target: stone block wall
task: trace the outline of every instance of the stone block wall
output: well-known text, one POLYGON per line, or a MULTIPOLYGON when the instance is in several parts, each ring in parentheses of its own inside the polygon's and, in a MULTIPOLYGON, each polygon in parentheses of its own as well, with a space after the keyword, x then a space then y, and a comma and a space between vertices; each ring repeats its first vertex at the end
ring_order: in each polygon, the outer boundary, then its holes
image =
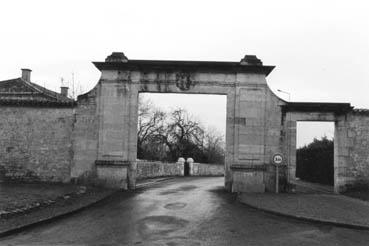
POLYGON ((76 181, 81 182, 94 183, 97 177, 95 162, 97 159, 98 137, 99 123, 98 119, 97 104, 98 97, 97 96, 97 86, 94 89, 87 93, 78 97, 78 105, 75 110, 75 121, 73 134, 74 160, 71 169, 71 178, 76 181))
POLYGON ((73 157, 72 138, 72 133, 74 121, 73 108, 22 107, 2 106, 0 108, 0 180, 20 180, 30 182, 38 181, 49 182, 70 182, 70 168, 73 157))
POLYGON ((96 168, 96 175, 98 178, 93 182, 97 185, 101 185, 100 186, 113 188, 120 189, 127 189, 128 187, 127 183, 128 171, 128 166, 124 164, 112 165, 106 165, 102 163, 97 163, 96 168))
MULTIPOLYGON (((267 92, 267 97, 265 111, 266 109, 265 130, 265 143, 264 162, 265 166, 264 171, 264 179, 265 191, 270 192, 275 192, 275 182, 276 178, 274 165, 272 163, 272 158, 274 154, 279 153, 286 155, 284 147, 284 137, 286 136, 286 132, 282 124, 283 118, 281 106, 287 103, 279 98, 268 88, 267 92)), ((286 175, 287 170, 281 170, 280 175, 280 180, 284 180, 286 175)), ((285 190, 282 186, 280 190, 285 190)))
MULTIPOLYGON (((158 161, 154 161, 138 160, 137 163, 137 179, 152 178, 156 177, 175 176, 184 176, 184 165, 179 163, 166 163, 158 161)), ((224 165, 200 163, 190 163, 190 176, 224 176, 224 165)))
POLYGON ((218 164, 198 163, 191 163, 190 166, 190 175, 193 176, 224 176, 224 164, 218 164))
POLYGON ((369 187, 369 118, 369 110, 353 110, 347 117, 347 121, 346 125, 347 129, 347 137, 345 143, 344 143, 347 149, 346 165, 339 170, 339 176, 341 176, 345 179, 344 182, 346 187, 343 189, 359 188, 363 186, 369 187))
POLYGON ((137 174, 136 178, 139 179, 170 176, 183 176, 184 174, 184 168, 183 164, 177 163, 165 163, 157 161, 138 160, 137 163, 137 174))

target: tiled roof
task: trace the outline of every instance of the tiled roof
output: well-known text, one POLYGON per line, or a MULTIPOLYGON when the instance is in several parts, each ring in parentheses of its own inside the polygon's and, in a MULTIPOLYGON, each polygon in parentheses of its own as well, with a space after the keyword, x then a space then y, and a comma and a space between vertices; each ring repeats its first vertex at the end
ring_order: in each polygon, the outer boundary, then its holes
POLYGON ((62 107, 75 105, 75 100, 69 98, 61 94, 47 89, 34 83, 25 81, 21 78, 17 78, 8 80, 0 81, 0 105, 7 105, 42 106, 62 106, 62 107))

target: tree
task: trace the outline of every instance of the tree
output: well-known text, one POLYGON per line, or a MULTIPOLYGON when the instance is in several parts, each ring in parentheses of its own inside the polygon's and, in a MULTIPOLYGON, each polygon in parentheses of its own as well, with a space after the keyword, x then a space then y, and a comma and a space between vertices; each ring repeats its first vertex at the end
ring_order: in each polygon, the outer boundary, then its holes
POLYGON ((325 184, 333 185, 334 181, 334 158, 334 145, 333 140, 326 139, 328 137, 324 137, 320 140, 314 139, 312 143, 297 150, 296 171, 296 176, 303 180, 325 184))
POLYGON ((201 123, 188 113, 185 109, 179 108, 166 113, 159 109, 155 108, 151 101, 144 98, 140 98, 138 116, 139 114, 138 124, 137 151, 139 159, 167 161, 176 161, 180 156, 185 158, 192 157, 196 162, 215 163, 224 163, 224 144, 223 137, 215 131, 205 131, 201 123))
POLYGON ((165 125, 166 113, 158 109, 154 108, 152 102, 148 100, 143 98, 139 98, 138 122, 137 143, 137 155, 139 159, 147 159, 151 160, 159 158, 160 154, 163 154, 163 150, 157 148, 161 146, 153 144, 159 142, 161 132, 163 132, 165 125))
POLYGON ((205 136, 204 147, 205 160, 201 161, 207 163, 217 163, 222 164, 224 163, 225 155, 225 149, 224 136, 223 136, 215 129, 208 129, 206 132, 205 136))
POLYGON ((163 143, 165 143, 168 148, 169 152, 170 161, 174 161, 181 157, 187 158, 189 157, 196 158, 195 156, 201 152, 201 148, 203 143, 204 131, 200 123, 191 117, 186 110, 179 108, 174 110, 169 114, 169 118, 166 125, 165 129, 162 133, 161 136, 163 143))

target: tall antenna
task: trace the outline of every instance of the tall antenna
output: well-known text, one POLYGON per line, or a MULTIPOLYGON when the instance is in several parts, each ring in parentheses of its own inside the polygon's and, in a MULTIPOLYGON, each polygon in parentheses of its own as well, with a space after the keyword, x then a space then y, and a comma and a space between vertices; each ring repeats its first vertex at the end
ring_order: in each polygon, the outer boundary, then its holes
POLYGON ((61 77, 60 76, 61 86, 64 86, 64 79, 65 78, 61 77))

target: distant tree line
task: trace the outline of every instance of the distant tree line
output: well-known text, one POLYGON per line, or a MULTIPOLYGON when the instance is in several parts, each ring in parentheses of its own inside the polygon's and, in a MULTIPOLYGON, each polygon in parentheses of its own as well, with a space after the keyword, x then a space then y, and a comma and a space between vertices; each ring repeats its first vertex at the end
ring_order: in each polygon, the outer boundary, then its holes
POLYGON ((137 153, 138 159, 153 160, 172 162, 177 161, 179 157, 192 158, 197 162, 206 163, 224 163, 224 158, 225 154, 224 149, 224 137, 215 130, 208 130, 206 129, 184 109, 180 108, 175 109, 169 112, 165 112, 155 107, 152 102, 144 98, 140 97, 139 102, 139 106, 137 153))
POLYGON ((296 176, 303 180, 322 184, 333 185, 334 181, 334 144, 333 140, 326 139, 328 137, 324 137, 319 140, 315 138, 313 142, 301 148, 297 149, 296 172, 296 176))

